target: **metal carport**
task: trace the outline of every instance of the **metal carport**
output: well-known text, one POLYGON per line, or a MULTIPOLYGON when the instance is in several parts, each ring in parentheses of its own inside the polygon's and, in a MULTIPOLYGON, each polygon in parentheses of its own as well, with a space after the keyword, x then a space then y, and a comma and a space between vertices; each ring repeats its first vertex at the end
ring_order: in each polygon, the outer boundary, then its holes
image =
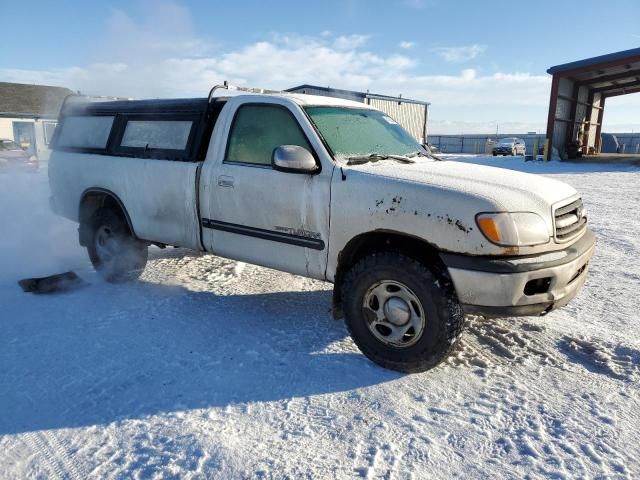
POLYGON ((583 154, 599 154, 601 149, 601 132, 606 98, 640 92, 640 48, 636 48, 559 65, 549 68, 546 72, 552 75, 552 80, 546 138, 547 140, 546 159, 550 159, 552 146, 557 148, 563 158, 567 152, 567 146, 573 142, 579 142, 583 154))

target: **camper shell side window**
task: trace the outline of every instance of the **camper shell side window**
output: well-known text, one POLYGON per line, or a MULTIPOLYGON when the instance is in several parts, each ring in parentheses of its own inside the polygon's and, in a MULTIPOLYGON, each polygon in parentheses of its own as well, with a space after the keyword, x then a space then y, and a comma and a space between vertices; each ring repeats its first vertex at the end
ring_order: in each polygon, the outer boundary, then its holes
POLYGON ((53 146, 55 150, 112 156, 195 162, 201 161, 205 158, 213 128, 227 99, 216 99, 210 102, 206 99, 187 99, 185 100, 162 100, 120 101, 74 104, 64 107, 60 117, 60 126, 54 135, 53 146))

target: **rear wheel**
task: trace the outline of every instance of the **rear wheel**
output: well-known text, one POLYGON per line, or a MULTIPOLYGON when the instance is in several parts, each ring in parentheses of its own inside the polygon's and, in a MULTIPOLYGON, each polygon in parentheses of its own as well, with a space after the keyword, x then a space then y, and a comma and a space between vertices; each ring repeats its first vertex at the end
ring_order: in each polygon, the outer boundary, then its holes
POLYGON ((134 238, 122 214, 111 209, 105 208, 100 208, 92 216, 90 220, 91 237, 87 247, 90 259, 94 267, 107 281, 115 283, 134 280, 140 276, 146 265, 148 252, 147 244, 134 238))
POLYGON ((433 271, 418 261, 398 253, 389 252, 369 255, 358 262, 347 274, 344 281, 342 295, 347 327, 354 341, 363 353, 374 362, 384 367, 404 372, 420 372, 434 367, 444 359, 454 347, 462 332, 464 321, 464 316, 451 282, 444 274, 433 271))

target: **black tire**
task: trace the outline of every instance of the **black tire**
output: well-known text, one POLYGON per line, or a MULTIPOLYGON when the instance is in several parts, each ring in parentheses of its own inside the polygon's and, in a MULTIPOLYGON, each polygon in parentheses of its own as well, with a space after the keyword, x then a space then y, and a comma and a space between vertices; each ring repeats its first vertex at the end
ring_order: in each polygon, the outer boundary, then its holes
POLYGON ((91 234, 87 249, 89 257, 95 269, 106 281, 114 283, 136 280, 144 270, 148 257, 148 244, 134 238, 122 213, 108 208, 100 208, 90 217, 89 224, 91 234), (105 261, 101 256, 98 243, 103 235, 97 232, 104 232, 109 235, 109 242, 116 246, 116 250, 109 261, 105 261))
POLYGON ((446 273, 434 269, 430 269, 420 262, 402 254, 393 252, 384 252, 366 256, 359 261, 347 272, 342 287, 343 306, 347 328, 357 346, 369 359, 386 368, 408 373, 425 371, 436 366, 451 352, 462 333, 464 325, 464 315, 451 281, 446 273), (376 337, 368 323, 367 316, 363 303, 366 295, 374 285, 387 280, 402 283, 419 299, 425 317, 424 328, 419 338, 412 345, 399 347, 385 343, 376 337))
POLYGON ((493 156, 497 156, 497 152, 492 152, 492 154, 493 156))

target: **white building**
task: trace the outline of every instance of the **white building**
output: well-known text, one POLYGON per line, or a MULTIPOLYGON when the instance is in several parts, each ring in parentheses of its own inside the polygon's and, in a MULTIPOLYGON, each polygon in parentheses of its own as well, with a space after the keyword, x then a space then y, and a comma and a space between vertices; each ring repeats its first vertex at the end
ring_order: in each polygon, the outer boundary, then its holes
POLYGON ((20 145, 32 155, 36 156, 39 161, 47 161, 49 157, 49 146, 57 121, 58 114, 65 97, 74 92, 65 88, 49 86, 0 82, 0 138, 13 140, 20 145))

